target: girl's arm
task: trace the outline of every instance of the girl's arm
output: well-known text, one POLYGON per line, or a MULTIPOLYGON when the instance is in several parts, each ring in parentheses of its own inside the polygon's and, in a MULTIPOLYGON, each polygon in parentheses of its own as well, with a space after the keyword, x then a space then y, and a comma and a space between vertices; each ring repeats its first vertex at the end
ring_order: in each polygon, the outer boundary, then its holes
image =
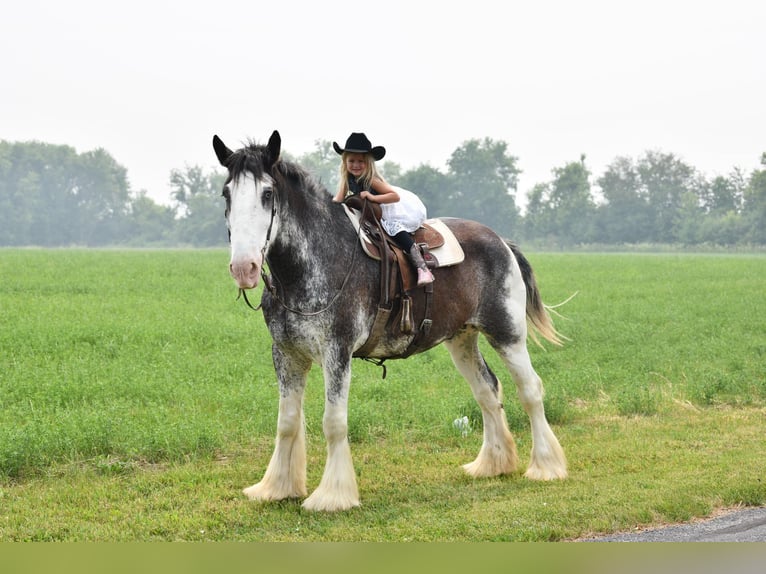
POLYGON ((394 203, 400 200, 399 194, 395 191, 391 185, 380 179, 377 178, 372 181, 371 188, 376 192, 377 196, 367 191, 363 191, 359 194, 362 199, 367 199, 374 203, 383 204, 394 203))

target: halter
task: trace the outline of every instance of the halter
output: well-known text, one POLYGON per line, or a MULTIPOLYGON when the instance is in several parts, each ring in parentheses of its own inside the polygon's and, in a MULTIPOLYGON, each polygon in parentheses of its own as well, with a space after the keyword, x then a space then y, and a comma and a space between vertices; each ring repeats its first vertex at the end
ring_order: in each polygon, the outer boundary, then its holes
MULTIPOLYGON (((358 249, 353 249, 350 263, 347 272, 339 289, 326 306, 316 311, 303 311, 289 306, 278 294, 276 288, 271 280, 272 276, 281 284, 278 278, 268 264, 271 275, 266 274, 265 269, 268 260, 266 254, 271 237, 272 229, 277 210, 277 199, 278 195, 275 192, 272 204, 271 218, 267 233, 266 239, 261 252, 263 264, 261 267, 261 277, 265 286, 269 292, 286 310, 298 315, 306 317, 320 315, 329 309, 335 302, 341 294, 347 283, 351 274, 358 249)), ((240 287, 237 301, 241 296, 249 308, 255 311, 262 310, 262 302, 256 308, 250 303, 245 290, 240 287)), ((363 217, 368 208, 368 200, 365 198, 363 206, 363 217)), ((357 240, 361 232, 361 226, 357 233, 357 240)))

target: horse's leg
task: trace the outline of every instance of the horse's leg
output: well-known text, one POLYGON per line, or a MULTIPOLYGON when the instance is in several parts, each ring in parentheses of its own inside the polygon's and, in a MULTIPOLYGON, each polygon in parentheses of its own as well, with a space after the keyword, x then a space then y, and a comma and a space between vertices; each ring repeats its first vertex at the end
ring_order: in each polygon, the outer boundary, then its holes
POLYGON ((473 394, 481 409, 483 421, 483 444, 477 457, 473 462, 463 466, 466 472, 475 477, 495 476, 515 472, 518 466, 518 458, 514 440, 509 430, 502 404, 502 387, 500 382, 488 367, 478 347, 478 332, 471 328, 462 331, 444 343, 452 357, 454 364, 470 384, 473 394))
POLYGON ((279 379, 280 393, 277 433, 274 451, 261 482, 242 490, 251 500, 279 500, 287 498, 298 498, 306 495, 306 465, 305 432, 303 408, 303 396, 307 377, 312 362, 286 356, 274 345, 272 351, 276 371, 279 379))
POLYGON ((326 399, 323 420, 323 429, 327 443, 327 455, 325 467, 319 486, 302 504, 305 509, 315 511, 332 511, 345 510, 360 505, 359 496, 347 433, 348 429, 347 419, 349 390, 351 375, 350 363, 352 359, 347 355, 341 358, 340 353, 330 352, 325 360, 324 369, 326 399))
MULTIPOLYGON (((538 480, 562 479, 567 477, 567 465, 565 456, 558 440, 551 429, 544 413, 542 381, 532 366, 526 344, 526 338, 521 338, 518 342, 506 345, 493 344, 511 373, 516 384, 519 398, 530 420, 532 439, 532 445, 530 463, 525 474, 527 478, 538 480)), ((526 335, 526 324, 516 326, 526 335)))

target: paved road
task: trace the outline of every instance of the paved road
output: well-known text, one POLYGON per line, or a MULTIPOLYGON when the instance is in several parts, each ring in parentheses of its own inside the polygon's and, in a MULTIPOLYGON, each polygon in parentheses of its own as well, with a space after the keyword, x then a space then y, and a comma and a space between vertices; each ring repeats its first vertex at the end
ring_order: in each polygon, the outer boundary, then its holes
POLYGON ((597 538, 583 539, 585 541, 608 542, 713 542, 766 542, 766 507, 738 509, 725 512, 714 518, 687 524, 670 526, 636 532, 617 534, 597 538))

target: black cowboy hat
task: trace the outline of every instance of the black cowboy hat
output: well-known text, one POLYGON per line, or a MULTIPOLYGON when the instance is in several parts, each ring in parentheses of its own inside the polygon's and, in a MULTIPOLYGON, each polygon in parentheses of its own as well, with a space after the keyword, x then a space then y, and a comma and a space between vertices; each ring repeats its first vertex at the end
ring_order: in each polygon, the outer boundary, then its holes
POLYGON ((385 156, 386 151, 383 146, 378 146, 372 147, 372 144, 364 133, 359 133, 355 132, 350 135, 346 141, 345 148, 340 148, 337 142, 333 142, 334 150, 341 156, 344 152, 361 153, 370 153, 377 162, 385 156))

